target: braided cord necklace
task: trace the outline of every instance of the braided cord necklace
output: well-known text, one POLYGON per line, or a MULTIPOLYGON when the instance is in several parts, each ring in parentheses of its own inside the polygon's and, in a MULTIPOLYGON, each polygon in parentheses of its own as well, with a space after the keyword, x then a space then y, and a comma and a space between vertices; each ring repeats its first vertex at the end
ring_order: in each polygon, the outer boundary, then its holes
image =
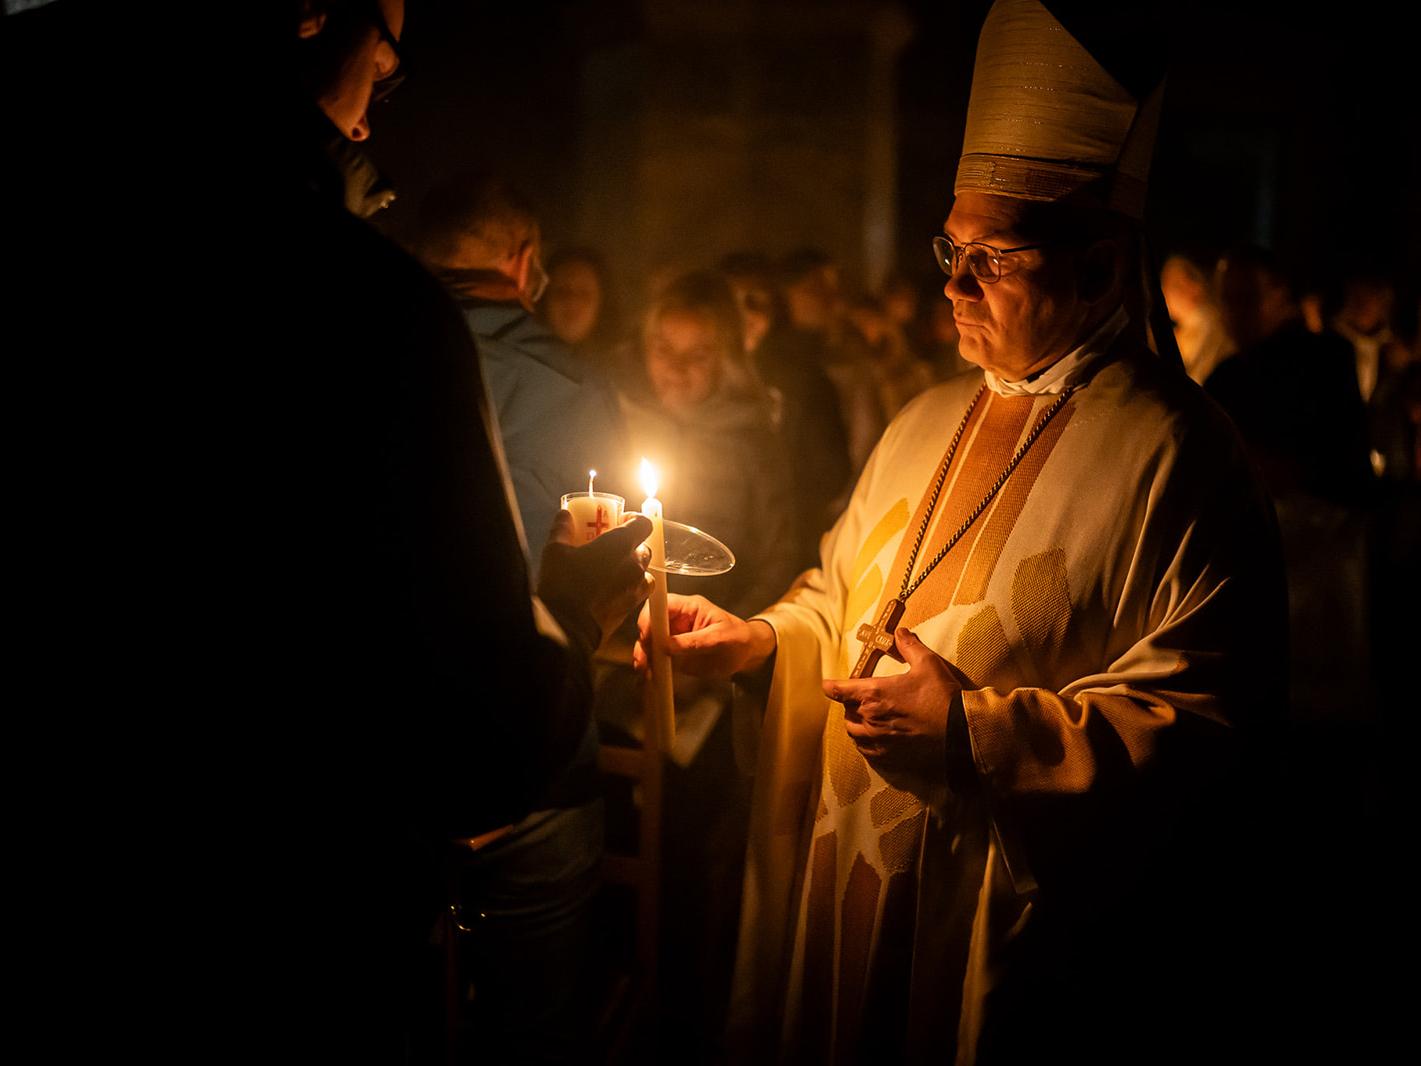
POLYGON ((908 599, 944 559, 996 496, 1049 423, 1064 406, 1078 386, 1070 386, 1045 410, 990 488, 944 545, 913 580, 914 566, 962 437, 974 411, 988 389, 984 383, 973 397, 951 441, 933 484, 923 518, 917 530, 898 595, 885 605, 876 623, 861 625, 857 632, 858 639, 863 642, 863 649, 850 677, 870 677, 880 658, 886 653, 897 657, 893 634, 904 613, 908 599))

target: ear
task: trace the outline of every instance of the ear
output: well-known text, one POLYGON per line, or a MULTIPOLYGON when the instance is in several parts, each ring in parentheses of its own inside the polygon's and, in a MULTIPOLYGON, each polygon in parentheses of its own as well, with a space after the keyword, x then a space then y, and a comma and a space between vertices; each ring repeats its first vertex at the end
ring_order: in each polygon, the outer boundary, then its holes
POLYGON ((512 275, 520 292, 526 291, 530 277, 535 248, 535 242, 530 239, 523 242, 519 247, 512 260, 512 275))
POLYGON ((1096 241, 1088 247, 1081 258, 1078 288, 1082 299, 1090 303, 1098 303, 1111 294, 1118 281, 1119 258, 1116 243, 1108 238, 1096 241))
POLYGON ((303 0, 302 7, 302 15, 298 29, 298 38, 307 39, 316 36, 324 27, 327 16, 325 11, 315 11, 310 0, 303 0))

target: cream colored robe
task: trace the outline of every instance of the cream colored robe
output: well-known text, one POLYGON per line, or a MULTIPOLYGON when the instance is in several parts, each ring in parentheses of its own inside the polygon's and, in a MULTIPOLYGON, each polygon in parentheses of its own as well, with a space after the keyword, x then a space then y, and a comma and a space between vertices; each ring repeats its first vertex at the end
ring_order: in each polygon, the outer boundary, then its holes
MULTIPOLYGON (((1282 577, 1270 512, 1226 420, 1191 381, 1121 341, 1107 354, 1079 349, 1018 396, 988 390, 971 417, 915 569, 915 576, 983 495, 1054 395, 1073 380, 1083 383, 972 528, 908 602, 904 623, 969 679, 962 699, 976 780, 959 796, 941 779, 889 783, 865 761, 845 734, 842 707, 822 697, 820 678, 846 678, 861 648, 855 634, 900 587, 909 547, 946 446, 984 377, 980 371, 953 379, 918 397, 891 425, 867 464, 845 513, 821 543, 821 562, 762 615, 777 632, 778 650, 763 719, 743 714, 738 725, 758 722, 755 796, 730 1026, 733 1062, 974 1061, 1010 946, 1029 928, 1044 894, 1080 883, 1073 856, 1118 854, 1125 862, 1136 842, 1111 838, 1112 808, 1184 793, 1173 781, 1200 778, 1264 701, 1277 698, 1283 628, 1282 577)), ((877 675, 907 668, 885 657, 877 675)))

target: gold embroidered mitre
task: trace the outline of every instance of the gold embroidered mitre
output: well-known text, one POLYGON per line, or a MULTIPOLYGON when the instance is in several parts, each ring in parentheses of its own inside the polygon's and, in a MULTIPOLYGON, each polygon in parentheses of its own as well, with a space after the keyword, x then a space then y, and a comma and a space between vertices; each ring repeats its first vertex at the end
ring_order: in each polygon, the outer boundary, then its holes
POLYGON ((1151 155, 1158 124, 1164 82, 1160 79, 1140 98, 1120 83, 1039 0, 995 0, 979 37, 963 149, 953 191, 973 190, 1035 201, 1080 200, 1104 206, 1137 219, 1142 217, 1151 155))

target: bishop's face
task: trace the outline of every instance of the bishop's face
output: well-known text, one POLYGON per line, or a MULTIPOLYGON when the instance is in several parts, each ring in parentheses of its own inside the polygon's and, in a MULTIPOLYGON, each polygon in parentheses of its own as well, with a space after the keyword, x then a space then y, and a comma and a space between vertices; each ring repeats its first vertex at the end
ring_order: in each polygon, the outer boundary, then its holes
MULTIPOLYGON (((960 263, 943 290, 954 305, 954 318, 960 333, 959 352, 964 358, 1013 382, 1051 365, 1083 341, 1093 306, 1080 295, 1071 247, 1059 245, 1001 255, 1001 279, 988 283, 975 278, 964 262, 960 263)), ((1042 243, 1021 229, 1029 205, 1021 200, 966 190, 957 197, 943 231, 957 244, 979 241, 1000 249, 1042 243)))

